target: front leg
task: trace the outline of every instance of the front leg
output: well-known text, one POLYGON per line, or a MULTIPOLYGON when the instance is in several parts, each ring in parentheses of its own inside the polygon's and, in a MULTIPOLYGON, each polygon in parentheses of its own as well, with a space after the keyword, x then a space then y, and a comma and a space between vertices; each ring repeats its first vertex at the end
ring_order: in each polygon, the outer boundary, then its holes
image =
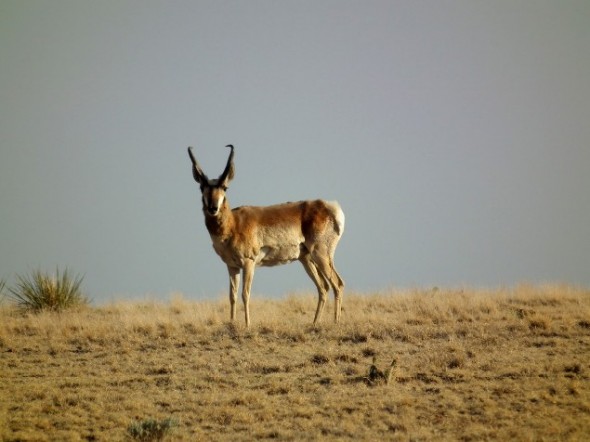
POLYGON ((250 292, 254 273, 255 265, 254 260, 246 259, 244 263, 243 270, 243 287, 242 296, 244 305, 246 326, 249 328, 250 324, 249 308, 249 304, 250 292))
POLYGON ((240 269, 228 266, 228 270, 230 283, 229 289, 230 307, 230 315, 231 321, 234 321, 236 314, 236 307, 237 293, 239 285, 240 279, 240 269))

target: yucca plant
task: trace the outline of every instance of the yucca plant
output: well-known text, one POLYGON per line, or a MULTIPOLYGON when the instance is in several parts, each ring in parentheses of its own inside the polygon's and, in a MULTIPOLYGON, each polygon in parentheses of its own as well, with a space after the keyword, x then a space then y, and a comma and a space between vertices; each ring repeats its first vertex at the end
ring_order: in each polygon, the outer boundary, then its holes
POLYGON ((0 304, 3 302, 6 295, 4 294, 4 290, 6 285, 6 281, 4 279, 0 279, 0 304))
POLYGON ((39 311, 43 310, 60 311, 69 308, 88 304, 89 300, 82 292, 80 288, 83 278, 78 276, 71 277, 67 269, 60 273, 59 267, 54 275, 50 275, 42 272, 40 270, 32 271, 30 276, 17 275, 17 280, 16 287, 9 289, 8 296, 14 300, 22 309, 33 311, 39 311))

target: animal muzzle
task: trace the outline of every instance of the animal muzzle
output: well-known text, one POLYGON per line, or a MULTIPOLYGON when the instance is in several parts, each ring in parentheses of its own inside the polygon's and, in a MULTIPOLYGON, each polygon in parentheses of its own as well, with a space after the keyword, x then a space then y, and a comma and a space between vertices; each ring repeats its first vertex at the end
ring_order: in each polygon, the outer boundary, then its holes
POLYGON ((211 215, 217 215, 217 214, 219 211, 219 206, 210 205, 207 209, 208 213, 211 215))

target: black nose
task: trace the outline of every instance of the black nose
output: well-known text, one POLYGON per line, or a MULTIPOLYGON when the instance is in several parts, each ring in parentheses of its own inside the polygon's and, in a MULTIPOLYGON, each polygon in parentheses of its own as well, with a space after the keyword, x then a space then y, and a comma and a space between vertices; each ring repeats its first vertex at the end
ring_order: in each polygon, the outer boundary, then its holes
POLYGON ((208 209, 209 213, 211 214, 215 214, 218 210, 218 208, 216 207, 210 206, 208 209))

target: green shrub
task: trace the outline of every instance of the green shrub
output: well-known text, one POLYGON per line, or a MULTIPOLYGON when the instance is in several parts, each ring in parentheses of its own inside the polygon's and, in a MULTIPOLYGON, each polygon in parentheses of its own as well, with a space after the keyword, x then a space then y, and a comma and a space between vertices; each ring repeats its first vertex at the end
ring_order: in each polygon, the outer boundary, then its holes
POLYGON ((176 421, 169 418, 159 421, 152 419, 146 419, 139 422, 135 422, 129 425, 127 429, 128 433, 133 439, 144 442, 155 441, 159 441, 163 440, 173 427, 177 425, 176 421))
POLYGON ((4 293, 4 289, 6 285, 6 281, 4 279, 0 279, 0 304, 3 302, 6 295, 4 293))
POLYGON ((8 296, 22 308, 26 310, 37 311, 45 310, 58 311, 74 307, 89 304, 88 298, 82 293, 80 288, 83 278, 78 276, 71 277, 67 269, 61 273, 57 268, 55 275, 49 275, 38 270, 31 272, 30 276, 17 275, 17 280, 16 287, 9 289, 8 296))

